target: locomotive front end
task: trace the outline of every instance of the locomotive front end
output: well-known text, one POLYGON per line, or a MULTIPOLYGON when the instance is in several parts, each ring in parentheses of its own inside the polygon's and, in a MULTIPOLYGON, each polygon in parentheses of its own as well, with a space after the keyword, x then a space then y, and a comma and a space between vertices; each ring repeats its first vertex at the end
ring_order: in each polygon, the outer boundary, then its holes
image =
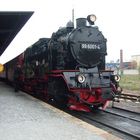
POLYGON ((116 81, 112 80, 113 75, 113 71, 106 71, 105 68, 105 56, 107 55, 106 48, 106 40, 103 35, 99 30, 98 27, 94 26, 95 17, 93 16, 88 16, 88 18, 81 18, 77 19, 77 27, 70 34, 68 40, 69 38, 68 44, 70 51, 74 59, 77 63, 75 69, 79 71, 71 72, 65 72, 63 73, 67 84, 70 91, 70 95, 71 97, 69 101, 70 107, 70 109, 75 110, 90 111, 91 108, 96 108, 101 107, 105 109, 108 102, 108 101, 113 100, 117 91, 117 86, 116 81), (87 19, 91 25, 87 26, 87 24, 87 19))
POLYGON ((113 100, 115 96, 115 91, 116 93, 117 89, 113 82, 111 81, 111 77, 113 77, 113 71, 98 71, 98 68, 96 67, 88 69, 80 68, 79 71, 67 72, 63 72, 66 82, 70 92, 69 95, 71 97, 69 101, 70 106, 70 109, 75 110, 80 110, 88 112, 90 109, 95 108, 101 107, 104 109, 106 108, 107 102, 113 100))

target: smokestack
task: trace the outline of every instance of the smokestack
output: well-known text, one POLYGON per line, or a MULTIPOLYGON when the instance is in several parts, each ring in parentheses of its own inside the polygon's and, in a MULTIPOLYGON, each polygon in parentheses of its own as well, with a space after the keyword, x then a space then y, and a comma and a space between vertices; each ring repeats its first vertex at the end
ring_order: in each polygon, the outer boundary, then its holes
POLYGON ((76 27, 78 28, 87 26, 86 25, 87 19, 85 18, 80 18, 76 19, 76 27))
POLYGON ((121 74, 123 74, 123 50, 121 48, 120 53, 120 66, 121 74))

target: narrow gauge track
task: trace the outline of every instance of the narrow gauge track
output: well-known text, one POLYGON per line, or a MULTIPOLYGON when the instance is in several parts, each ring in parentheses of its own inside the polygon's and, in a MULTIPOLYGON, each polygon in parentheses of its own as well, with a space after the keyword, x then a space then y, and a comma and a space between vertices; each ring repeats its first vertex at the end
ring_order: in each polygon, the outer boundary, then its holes
POLYGON ((128 115, 130 112, 128 114, 127 113, 127 117, 119 113, 114 112, 110 111, 111 112, 107 111, 96 110, 96 111, 91 113, 77 112, 76 113, 72 112, 70 114, 89 123, 96 122, 98 124, 105 126, 114 130, 121 133, 131 137, 131 138, 136 139, 140 139, 140 120, 138 118, 132 119, 133 118, 129 116, 128 115))
POLYGON ((110 108, 107 108, 104 112, 116 115, 126 118, 131 120, 138 121, 136 122, 140 123, 140 113, 134 112, 120 108, 114 107, 110 108))
POLYGON ((126 94, 122 93, 118 95, 117 94, 115 98, 117 99, 115 100, 120 100, 129 101, 137 103, 140 103, 140 97, 137 93, 137 95, 129 94, 124 93, 126 94))

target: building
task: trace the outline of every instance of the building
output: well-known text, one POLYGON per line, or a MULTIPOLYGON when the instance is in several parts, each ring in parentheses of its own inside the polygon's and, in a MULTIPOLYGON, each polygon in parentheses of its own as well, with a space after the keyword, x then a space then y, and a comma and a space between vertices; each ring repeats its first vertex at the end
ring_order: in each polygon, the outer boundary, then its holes
POLYGON ((138 68, 139 66, 140 68, 140 55, 133 55, 132 57, 131 55, 132 61, 132 62, 136 62, 138 68))

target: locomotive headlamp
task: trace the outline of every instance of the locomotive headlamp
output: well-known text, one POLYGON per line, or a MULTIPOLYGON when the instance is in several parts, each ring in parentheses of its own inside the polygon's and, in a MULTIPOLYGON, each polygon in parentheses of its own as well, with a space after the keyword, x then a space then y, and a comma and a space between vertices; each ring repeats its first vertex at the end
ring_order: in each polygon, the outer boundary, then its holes
POLYGON ((96 16, 94 15, 88 15, 87 18, 87 22, 88 20, 89 24, 94 25, 94 23, 96 20, 96 16))
POLYGON ((85 76, 81 74, 77 76, 77 81, 80 83, 84 83, 86 78, 85 77, 85 76))
POLYGON ((119 75, 114 75, 114 78, 116 82, 119 82, 121 78, 119 75))

